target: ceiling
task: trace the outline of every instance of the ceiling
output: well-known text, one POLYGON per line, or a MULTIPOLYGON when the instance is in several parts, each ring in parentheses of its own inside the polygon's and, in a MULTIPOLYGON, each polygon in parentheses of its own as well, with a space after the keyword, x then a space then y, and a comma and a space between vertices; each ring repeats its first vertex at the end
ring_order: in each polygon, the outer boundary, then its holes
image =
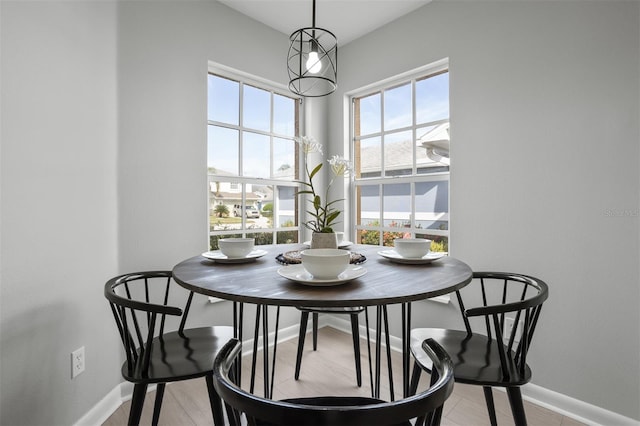
MULTIPOLYGON (((316 26, 331 31, 336 35, 339 45, 344 45, 430 2, 432 0, 316 0, 316 26)), ((313 0, 217 0, 220 2, 252 18, 289 36, 293 32, 300 28, 312 26, 312 18, 313 0)))

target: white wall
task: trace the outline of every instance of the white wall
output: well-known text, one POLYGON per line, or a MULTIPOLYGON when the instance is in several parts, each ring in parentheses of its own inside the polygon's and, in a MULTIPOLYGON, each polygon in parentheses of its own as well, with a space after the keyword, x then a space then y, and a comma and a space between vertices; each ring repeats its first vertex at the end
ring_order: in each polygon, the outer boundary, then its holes
MULTIPOLYGON (((121 2, 118 7, 119 155, 119 258, 121 271, 163 268, 170 268, 180 261, 208 250, 207 125, 207 82, 208 60, 285 85, 288 37, 254 21, 217 2, 203 1, 177 2, 121 2)), ((190 316, 190 325, 212 324, 232 324, 231 303, 227 302, 211 306, 204 296, 195 299, 190 316)), ((299 312, 285 309, 280 322, 285 327, 299 322, 299 312)), ((245 336, 251 336, 252 319, 245 318, 245 336)), ((249 316, 255 311, 251 307, 248 311, 249 316)))
MULTIPOLYGON (((2 62, 1 243, 1 424, 73 424, 119 382, 120 353, 112 318, 102 295, 103 281, 119 272, 166 267, 206 249, 206 72, 208 59, 285 84, 287 38, 215 2, 0 2, 2 62), (69 377, 69 353, 83 344, 87 351, 87 371, 72 382, 69 377)), ((342 150, 342 93, 445 57, 451 58, 452 176, 452 253, 479 269, 507 269, 538 275, 551 285, 551 298, 544 311, 532 360, 536 384, 639 419, 638 217, 610 217, 606 210, 639 209, 639 12, 637 3, 593 2, 435 2, 340 50, 340 90, 327 105, 317 104, 319 117, 329 116, 325 126, 314 123, 314 129, 327 132, 334 154, 342 150)), ((229 317, 228 303, 210 310, 203 302, 196 306, 195 323, 205 323, 229 317)), ((449 308, 428 308, 439 316, 415 313, 417 323, 448 323, 455 317, 449 308)))
MULTIPOLYGON (((122 381, 120 374, 121 351, 113 318, 102 293, 105 280, 121 272, 171 267, 177 262, 207 250, 206 103, 207 66, 210 59, 284 84, 287 37, 260 25, 216 2, 2 2, 0 11, 2 18, 2 270, 1 277, 2 331, 0 424, 74 424, 122 381), (70 377, 70 352, 85 345, 87 371, 72 381, 70 377)), ((232 322, 230 303, 211 305, 201 296, 192 307, 191 325, 232 322)), ((289 310, 281 321, 285 327, 297 323, 300 314, 289 310)))
POLYGON ((116 155, 117 129, 116 90, 116 4, 108 2, 18 2, 4 1, 0 3, 1 22, 2 130, 1 195, 1 290, 0 425, 60 425, 73 423, 120 382, 118 345, 112 317, 102 293, 103 283, 116 271, 117 240, 116 155), (72 381, 70 377, 70 352, 84 345, 87 371, 72 381))
MULTIPOLYGON (((343 151, 343 93, 447 57, 450 61, 451 153, 451 253, 478 270, 503 270, 532 274, 546 280, 551 289, 531 355, 535 384, 635 419, 640 419, 639 276, 639 96, 640 5, 636 2, 434 2, 346 46, 340 50, 339 92, 332 98, 330 124, 333 154, 343 151), (611 213, 626 211, 632 215, 614 217, 611 213)), ((427 303, 414 311, 416 325, 449 324, 454 313, 427 303)))

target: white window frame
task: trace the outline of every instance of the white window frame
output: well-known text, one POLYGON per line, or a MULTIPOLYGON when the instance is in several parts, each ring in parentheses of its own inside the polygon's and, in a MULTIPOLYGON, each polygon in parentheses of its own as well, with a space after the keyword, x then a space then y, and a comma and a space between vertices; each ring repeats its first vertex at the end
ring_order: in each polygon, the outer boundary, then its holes
MULTIPOLYGON (((302 124, 304 120, 304 105, 302 98, 291 93, 286 86, 274 82, 209 60, 208 67, 208 74, 213 74, 239 82, 243 85, 249 85, 294 99, 298 102, 298 133, 302 133, 302 124)), ((272 244, 277 244, 277 233, 284 231, 297 231, 299 241, 302 235, 301 209, 297 200, 297 225, 293 227, 277 227, 275 221, 272 228, 259 228, 253 229, 247 228, 247 219, 245 214, 240 215, 242 220, 240 229, 224 230, 211 230, 209 211, 210 205, 209 196, 210 188, 207 184, 207 227, 209 239, 213 236, 236 235, 241 233, 244 238, 247 234, 264 233, 272 233, 272 244)), ((271 185, 274 189, 273 206, 274 216, 278 209, 278 198, 275 190, 279 186, 299 187, 299 185, 292 185, 290 180, 258 178, 239 176, 220 176, 220 179, 229 182, 233 185, 239 185, 242 189, 242 205, 246 205, 244 185, 249 184, 271 185)), ((211 125, 220 125, 227 128, 233 128, 239 130, 241 138, 244 127, 210 121, 207 116, 207 128, 211 125)), ((301 176, 304 159, 299 155, 297 175, 301 176)), ((251 132, 281 137, 270 132, 261 132, 251 128, 251 132)), ((240 111, 243 107, 241 92, 240 99, 240 111)), ((242 162, 242 147, 238 153, 242 162)), ((207 181, 210 175, 207 170, 207 181)))
MULTIPOLYGON (((393 132, 409 130, 413 132, 413 137, 415 141, 416 130, 432 124, 437 124, 443 120, 426 123, 416 124, 415 109, 415 82, 426 77, 449 71, 449 62, 446 58, 439 61, 359 89, 348 94, 350 108, 349 129, 349 150, 351 158, 356 159, 355 145, 355 98, 361 98, 411 82, 412 98, 412 121, 411 125, 401 129, 393 129, 393 132)), ((381 204, 383 199, 382 186, 388 184, 445 181, 450 182, 450 171, 425 174, 413 174, 409 176, 387 176, 351 179, 349 187, 350 220, 352 224, 350 232, 354 236, 354 241, 358 241, 358 232, 362 230, 379 231, 379 245, 383 245, 383 232, 403 232, 406 228, 384 226, 384 204, 381 209, 379 219, 380 226, 374 227, 363 225, 358 225, 356 190, 357 186, 374 185, 379 185, 381 204)), ((409 229, 412 237, 417 233, 433 235, 446 236, 448 240, 449 248, 451 243, 450 236, 451 227, 450 220, 450 184, 449 186, 448 213, 446 217, 448 225, 446 230, 415 228, 415 208, 413 184, 411 188, 412 207, 410 215, 411 225, 409 229)), ((384 134, 384 110, 381 110, 381 128, 380 135, 384 134)), ((381 170, 384 170, 384 152, 382 148, 381 170)), ((412 170, 416 171, 415 154, 414 150, 412 170)), ((381 105, 384 106, 384 98, 381 105)), ((449 119, 444 121, 450 121, 450 113, 449 119)))

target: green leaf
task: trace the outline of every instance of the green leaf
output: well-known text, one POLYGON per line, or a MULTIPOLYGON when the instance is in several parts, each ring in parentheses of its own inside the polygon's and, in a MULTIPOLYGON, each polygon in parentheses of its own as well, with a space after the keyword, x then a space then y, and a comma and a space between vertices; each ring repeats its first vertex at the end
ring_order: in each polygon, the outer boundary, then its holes
POLYGON ((334 200, 328 203, 327 202, 327 207, 329 207, 331 205, 344 200, 345 199, 336 199, 338 200, 334 200))
POLYGON ((322 167, 323 165, 323 163, 319 163, 312 171, 309 175, 309 179, 312 180, 315 175, 316 174, 317 174, 322 167))
POLYGON ((320 196, 316 195, 313 201, 314 207, 317 211, 318 210, 321 208, 321 200, 320 196))
POLYGON ((332 221, 336 219, 340 214, 342 212, 338 211, 335 211, 327 215, 326 221, 326 225, 330 225, 332 221))

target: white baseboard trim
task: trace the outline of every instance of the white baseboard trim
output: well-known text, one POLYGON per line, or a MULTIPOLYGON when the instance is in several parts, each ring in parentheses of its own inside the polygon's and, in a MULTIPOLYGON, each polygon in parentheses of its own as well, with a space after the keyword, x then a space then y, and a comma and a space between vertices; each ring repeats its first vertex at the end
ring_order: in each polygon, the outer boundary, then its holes
MULTIPOLYGON (((529 382, 521 388, 524 399, 543 407, 586 424, 596 426, 640 426, 640 422, 625 416, 545 388, 529 382)), ((351 333, 350 321, 346 317, 340 316, 325 316, 325 320, 319 320, 319 327, 330 326, 346 333, 351 333)), ((401 338, 390 336, 391 349, 397 352, 401 352, 402 343, 401 338)), ((360 336, 366 338, 366 328, 360 324, 360 336)), ((372 344, 375 340, 375 334, 370 333, 372 344)))
POLYGON ((123 382, 115 387, 91 409, 81 418, 73 426, 98 426, 103 424, 120 406, 123 402, 121 391, 121 387, 125 384, 123 382))
MULTIPOLYGON (((522 387, 523 398, 538 405, 586 424, 596 426, 640 426, 640 422, 613 412, 573 398, 531 383, 522 387)), ((133 385, 127 382, 122 382, 111 391, 77 422, 73 426, 99 426, 103 423, 119 408, 122 403, 131 399, 133 385)), ((319 328, 328 326, 347 333, 351 333, 350 321, 340 315, 322 315, 319 319, 319 328)), ((299 328, 295 325, 279 330, 278 335, 278 343, 297 337, 299 328)), ((401 338, 390 336, 391 349, 400 353, 401 343, 401 338)), ((252 352, 253 339, 243 340, 243 356, 252 352)), ((364 325, 360 325, 360 335, 366 338, 366 329, 364 325)), ((262 349, 262 338, 260 338, 258 344, 259 349, 262 349)), ((370 332, 371 340, 375 342, 375 334, 370 332)), ((270 342, 274 336, 273 332, 269 334, 270 342)), ((155 387, 150 386, 149 391, 154 391, 155 387)))

